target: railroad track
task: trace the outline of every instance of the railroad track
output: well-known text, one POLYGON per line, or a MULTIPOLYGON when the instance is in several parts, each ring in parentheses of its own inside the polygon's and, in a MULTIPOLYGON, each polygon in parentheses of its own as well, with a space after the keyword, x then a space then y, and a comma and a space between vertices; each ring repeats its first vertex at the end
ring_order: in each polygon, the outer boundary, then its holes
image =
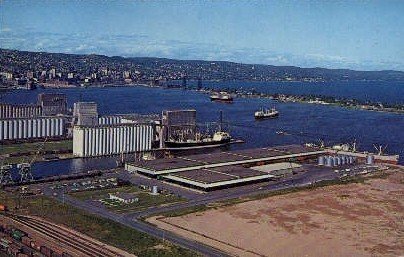
POLYGON ((34 230, 44 234, 58 242, 62 243, 89 257, 110 257, 123 256, 118 253, 106 248, 102 245, 94 243, 83 237, 79 235, 75 234, 70 231, 66 229, 46 221, 42 220, 38 220, 34 218, 22 216, 14 216, 13 219, 18 222, 33 229, 34 230))

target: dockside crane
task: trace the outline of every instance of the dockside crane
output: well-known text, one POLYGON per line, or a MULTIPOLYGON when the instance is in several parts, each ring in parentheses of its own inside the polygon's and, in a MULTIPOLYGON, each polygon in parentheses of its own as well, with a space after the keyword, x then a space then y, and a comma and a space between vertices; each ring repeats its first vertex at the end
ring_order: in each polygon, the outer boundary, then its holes
POLYGON ((0 185, 5 185, 13 182, 11 175, 12 165, 2 163, 0 167, 0 185))
POLYGON ((34 180, 32 172, 32 165, 35 161, 40 153, 44 148, 45 144, 48 139, 49 138, 45 138, 45 139, 40 146, 37 151, 33 158, 32 158, 30 162, 25 163, 21 163, 17 165, 18 170, 19 168, 20 179, 20 183, 25 182, 33 181, 34 180))

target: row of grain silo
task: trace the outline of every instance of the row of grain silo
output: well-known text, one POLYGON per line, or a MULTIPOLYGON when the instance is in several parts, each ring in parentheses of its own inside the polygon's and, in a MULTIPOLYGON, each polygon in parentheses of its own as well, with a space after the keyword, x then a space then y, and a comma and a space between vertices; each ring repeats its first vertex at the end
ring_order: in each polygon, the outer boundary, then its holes
POLYGON ((118 115, 110 115, 106 116, 102 116, 98 118, 98 124, 101 125, 109 125, 120 124, 122 121, 122 116, 118 115))
POLYGON ((351 165, 356 163, 356 157, 352 156, 343 155, 339 155, 337 156, 319 156, 318 159, 318 165, 323 166, 331 167, 334 166, 347 165, 351 165))
POLYGON ((65 134, 65 122, 63 117, 53 117, 48 117, 26 118, 20 118, 0 119, 0 141, 9 140, 21 140, 25 139, 48 138, 63 137, 65 134))
POLYGON ((121 124, 109 125, 87 126, 75 126, 73 129, 73 155, 80 157, 85 157, 109 155, 134 152, 139 152, 151 150, 155 136, 155 126, 151 123, 146 124, 121 124))
POLYGON ((42 115, 42 107, 37 105, 24 105, 8 104, 0 103, 0 119, 9 118, 14 118, 33 117, 37 117, 42 115))

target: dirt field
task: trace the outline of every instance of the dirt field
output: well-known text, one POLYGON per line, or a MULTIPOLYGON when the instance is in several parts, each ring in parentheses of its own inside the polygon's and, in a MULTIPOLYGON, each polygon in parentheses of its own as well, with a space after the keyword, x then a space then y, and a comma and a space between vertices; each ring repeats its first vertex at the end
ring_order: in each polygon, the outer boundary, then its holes
POLYGON ((161 227, 193 239, 201 241, 224 250, 237 256, 404 256, 404 172, 400 171, 385 178, 368 180, 364 183, 330 186, 307 191, 271 197, 198 213, 194 213, 179 217, 164 218, 158 217, 150 218, 149 221, 161 227))

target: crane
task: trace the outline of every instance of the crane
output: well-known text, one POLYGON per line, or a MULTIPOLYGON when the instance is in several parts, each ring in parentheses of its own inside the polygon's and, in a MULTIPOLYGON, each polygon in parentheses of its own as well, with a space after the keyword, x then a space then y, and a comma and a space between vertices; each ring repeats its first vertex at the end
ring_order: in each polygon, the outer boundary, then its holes
POLYGON ((32 165, 35 161, 40 153, 44 148, 46 141, 47 143, 48 138, 45 138, 45 139, 39 147, 36 153, 29 163, 21 163, 17 165, 18 170, 19 168, 20 179, 20 183, 34 180, 32 173, 32 168, 31 170, 32 165))

